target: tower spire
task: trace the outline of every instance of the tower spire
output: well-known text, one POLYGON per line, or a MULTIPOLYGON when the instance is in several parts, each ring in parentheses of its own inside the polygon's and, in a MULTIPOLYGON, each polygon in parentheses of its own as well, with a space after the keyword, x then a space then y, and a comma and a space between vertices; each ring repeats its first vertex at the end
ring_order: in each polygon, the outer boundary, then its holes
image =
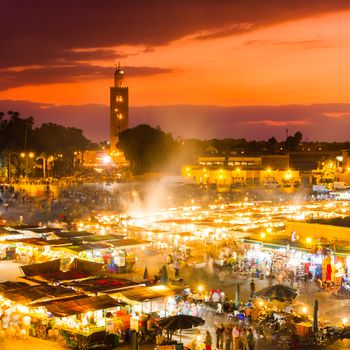
POLYGON ((120 65, 120 61, 117 66, 116 64, 116 68, 114 74, 114 87, 125 87, 124 81, 125 75, 123 70, 120 65))

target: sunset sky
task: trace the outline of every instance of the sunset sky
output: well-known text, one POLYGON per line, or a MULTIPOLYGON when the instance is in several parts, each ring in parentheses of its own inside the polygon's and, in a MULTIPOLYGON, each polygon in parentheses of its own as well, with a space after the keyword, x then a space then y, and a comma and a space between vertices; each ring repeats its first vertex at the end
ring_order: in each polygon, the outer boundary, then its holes
POLYGON ((130 126, 142 123, 158 125, 175 136, 208 138, 221 137, 265 139, 274 136, 283 140, 286 127, 290 133, 300 130, 306 140, 350 140, 350 0, 319 0, 315 1, 295 0, 218 0, 94 1, 90 0, 78 1, 0 0, 0 11, 2 15, 0 38, 0 111, 17 110, 24 116, 33 115, 37 123, 52 121, 82 128, 87 136, 95 140, 108 139, 108 115, 109 88, 113 80, 114 65, 119 62, 125 68, 130 94, 130 126))

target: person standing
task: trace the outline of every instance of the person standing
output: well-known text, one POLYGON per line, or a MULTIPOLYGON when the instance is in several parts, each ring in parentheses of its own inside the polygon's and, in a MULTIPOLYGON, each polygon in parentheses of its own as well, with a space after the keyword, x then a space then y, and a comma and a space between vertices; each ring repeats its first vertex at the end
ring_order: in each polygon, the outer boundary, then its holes
POLYGON ((240 332, 236 325, 232 331, 233 347, 232 345, 233 350, 239 350, 240 336, 240 332))
POLYGON ((224 326, 220 323, 216 323, 216 348, 218 349, 222 349, 222 341, 224 329, 224 326))
POLYGON ((249 350, 254 350, 255 346, 255 342, 254 335, 251 329, 248 329, 247 334, 247 339, 249 350))
POLYGON ((205 349, 207 350, 211 350, 212 348, 212 339, 211 335, 209 331, 206 332, 205 345, 205 349))
POLYGON ((255 296, 255 286, 256 288, 255 284, 254 279, 252 279, 250 285, 250 297, 252 300, 255 296))
POLYGON ((241 333, 240 334, 240 341, 242 348, 242 350, 249 350, 247 335, 247 333, 246 329, 242 329, 241 333))
POLYGON ((228 326, 225 330, 224 334, 225 350, 231 350, 232 338, 232 332, 230 328, 228 326))

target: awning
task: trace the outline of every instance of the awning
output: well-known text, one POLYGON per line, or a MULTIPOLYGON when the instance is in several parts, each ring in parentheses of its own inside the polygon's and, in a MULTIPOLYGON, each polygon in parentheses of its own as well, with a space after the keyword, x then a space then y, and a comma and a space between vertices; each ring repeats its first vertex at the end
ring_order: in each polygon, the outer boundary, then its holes
POLYGON ((137 247, 150 245, 150 242, 148 241, 132 239, 119 239, 121 240, 112 241, 108 243, 110 244, 117 248, 121 248, 125 249, 130 248, 135 248, 137 247))
POLYGON ((110 291, 117 291, 115 290, 126 288, 137 285, 137 283, 126 279, 120 278, 94 278, 92 279, 88 279, 83 281, 66 283, 65 285, 85 292, 96 293, 110 291))
POLYGON ((33 307, 37 306, 41 306, 46 307, 47 311, 58 317, 65 317, 69 316, 89 312, 87 311, 103 310, 119 306, 122 304, 106 294, 102 296, 93 297, 83 296, 80 298, 76 298, 66 301, 65 300, 44 302, 32 305, 33 307))
POLYGON ((73 261, 69 266, 67 271, 61 271, 60 266, 60 260, 56 259, 48 262, 23 266, 20 267, 25 277, 29 277, 33 280, 41 282, 64 281, 75 280, 87 278, 93 276, 97 273, 102 270, 103 264, 87 261, 88 260, 74 259, 73 261))
POLYGON ((27 284, 22 282, 7 281, 5 282, 0 283, 0 295, 2 291, 3 292, 7 291, 24 287, 28 286, 27 284))
POLYGON ((93 233, 85 231, 61 231, 55 233, 56 235, 62 238, 66 238, 68 239, 72 238, 85 237, 92 236, 93 234, 93 233))
POLYGON ((10 239, 8 238, 5 242, 14 244, 15 243, 22 243, 23 245, 35 247, 52 246, 52 247, 65 246, 73 245, 71 244, 73 243, 65 239, 54 239, 48 240, 41 238, 35 238, 31 237, 33 238, 20 238, 10 239))
POLYGON ((132 288, 113 294, 114 298, 122 300, 129 304, 132 304, 144 302, 152 300, 180 295, 182 293, 182 289, 178 288, 172 288, 162 285, 159 285, 150 287, 142 286, 132 288))
POLYGON ((32 276, 50 273, 55 273, 60 271, 60 264, 61 264, 59 259, 55 260, 54 260, 42 263, 22 266, 20 268, 25 276, 32 276))
POLYGON ((12 301, 23 304, 28 304, 34 301, 40 300, 41 299, 60 298, 69 296, 76 295, 76 292, 71 288, 66 288, 59 286, 40 285, 36 286, 27 286, 19 288, 8 290, 9 291, 0 292, 4 297, 12 301))

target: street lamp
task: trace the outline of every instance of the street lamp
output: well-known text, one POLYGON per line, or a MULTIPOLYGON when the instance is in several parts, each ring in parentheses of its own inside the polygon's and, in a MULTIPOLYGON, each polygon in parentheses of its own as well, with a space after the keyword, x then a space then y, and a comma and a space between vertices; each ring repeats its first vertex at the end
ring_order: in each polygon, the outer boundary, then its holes
POLYGON ((23 152, 19 155, 23 158, 25 158, 25 178, 27 177, 28 163, 28 158, 33 159, 34 157, 34 153, 32 152, 26 153, 28 152, 23 152))

